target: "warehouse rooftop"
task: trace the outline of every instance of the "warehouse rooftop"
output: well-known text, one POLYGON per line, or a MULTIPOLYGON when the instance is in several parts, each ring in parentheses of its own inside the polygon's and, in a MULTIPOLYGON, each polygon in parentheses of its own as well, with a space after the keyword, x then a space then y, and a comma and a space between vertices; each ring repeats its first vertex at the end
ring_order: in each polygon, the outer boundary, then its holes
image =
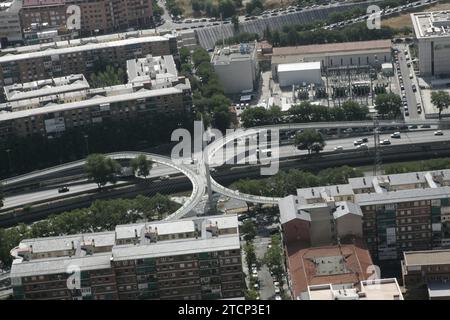
POLYGON ((320 61, 316 61, 318 62, 312 62, 294 63, 282 64, 278 65, 278 72, 294 71, 298 71, 315 70, 321 69, 321 65, 320 61))
POLYGON ((370 41, 342 42, 343 43, 316 44, 301 46, 281 47, 277 47, 273 48, 273 57, 279 56, 294 55, 299 55, 316 54, 321 53, 326 54, 342 52, 367 51, 380 50, 380 49, 387 50, 391 49, 391 40, 372 40, 370 41))

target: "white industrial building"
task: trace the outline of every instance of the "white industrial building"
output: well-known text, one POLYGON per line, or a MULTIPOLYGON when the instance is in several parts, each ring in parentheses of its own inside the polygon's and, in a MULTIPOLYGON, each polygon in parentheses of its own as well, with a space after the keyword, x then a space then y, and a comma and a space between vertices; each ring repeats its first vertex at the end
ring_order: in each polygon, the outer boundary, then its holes
POLYGON ((222 47, 216 47, 211 60, 212 65, 222 84, 226 94, 236 94, 244 92, 249 92, 255 89, 257 78, 259 71, 257 57, 256 40, 254 43, 244 44, 222 47))
POLYGON ((418 54, 420 75, 426 77, 431 76, 450 75, 450 11, 439 11, 435 12, 428 12, 412 13, 411 17, 414 28, 415 35, 417 39, 419 53, 418 54))
POLYGON ((394 74, 393 66, 392 63, 383 63, 381 67, 382 71, 383 74, 386 75, 390 76, 394 74))
POLYGON ((363 41, 336 43, 317 44, 301 46, 283 47, 279 47, 273 48, 273 52, 271 60, 272 72, 273 79, 277 79, 277 69, 280 64, 320 61, 322 69, 329 69, 340 68, 349 66, 360 67, 372 66, 376 67, 380 67, 382 63, 387 63, 392 61, 391 44, 391 40, 372 40, 370 41, 363 41))
POLYGON ((280 87, 303 84, 301 83, 309 84, 313 83, 318 84, 322 83, 321 74, 321 64, 319 60, 315 62, 293 63, 286 64, 282 64, 278 65, 277 74, 278 72, 278 79, 280 87))

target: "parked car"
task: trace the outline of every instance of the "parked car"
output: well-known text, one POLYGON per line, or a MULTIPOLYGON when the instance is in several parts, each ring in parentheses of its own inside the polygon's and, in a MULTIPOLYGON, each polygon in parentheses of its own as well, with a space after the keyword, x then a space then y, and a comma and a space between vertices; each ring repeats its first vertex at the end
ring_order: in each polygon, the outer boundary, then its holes
POLYGON ((277 295, 275 296, 275 300, 282 300, 281 296, 277 295))

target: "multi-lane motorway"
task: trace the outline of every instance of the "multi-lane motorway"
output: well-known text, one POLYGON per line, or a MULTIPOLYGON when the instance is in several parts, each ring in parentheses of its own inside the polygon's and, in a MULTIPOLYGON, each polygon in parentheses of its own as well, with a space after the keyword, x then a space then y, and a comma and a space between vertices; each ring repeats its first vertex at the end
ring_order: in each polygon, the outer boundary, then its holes
MULTIPOLYGON (((193 185, 193 193, 182 209, 177 211, 171 218, 180 217, 189 212, 201 199, 204 193, 206 184, 206 174, 204 174, 202 168, 195 165, 179 165, 175 164, 168 158, 162 157, 155 155, 149 155, 153 160, 159 162, 158 166, 153 169, 151 175, 153 177, 170 175, 180 172, 188 176, 193 185)), ((390 138, 390 134, 380 134, 380 140, 390 139, 392 146, 400 145, 442 141, 446 141, 450 139, 450 130, 443 130, 443 135, 439 136, 434 135, 434 129, 429 130, 411 129, 410 131, 401 133, 401 139, 390 138)), ((5 198, 5 204, 6 208, 13 207, 39 201, 44 201, 53 199, 62 196, 58 192, 57 188, 51 189, 26 192, 5 198)), ((31 178, 35 179, 52 173, 54 174, 66 170, 71 167, 81 166, 84 162, 80 161, 78 162, 56 167, 33 173, 16 178, 9 179, 7 183, 21 182, 31 178)), ((219 167, 221 163, 214 164, 214 155, 223 149, 226 141, 240 137, 240 133, 235 133, 236 136, 228 136, 224 139, 218 139, 208 146, 206 152, 211 162, 211 167, 219 167)), ((340 151, 334 151, 336 147, 341 147, 345 150, 355 149, 353 141, 365 135, 361 135, 360 137, 356 137, 328 140, 324 151, 338 152, 340 151)), ((279 148, 279 155, 280 159, 291 157, 299 156, 306 153, 306 151, 298 150, 292 145, 284 145, 279 148)), ((239 194, 222 186, 211 178, 214 191, 239 199, 244 200, 248 199, 248 195, 239 194)), ((95 189, 97 185, 88 182, 71 186, 68 194, 95 189)), ((135 157, 139 153, 133 152, 125 152, 111 155, 118 159, 127 159, 135 157)), ((270 203, 276 203, 277 199, 267 199, 256 197, 251 197, 255 202, 270 203)), ((291 124, 292 128, 299 127, 312 126, 321 127, 323 124, 291 124)), ((334 123, 328 123, 329 127, 343 126, 350 127, 358 124, 353 123, 340 124, 334 123)), ((373 137, 367 134, 369 148, 373 147, 373 137)))

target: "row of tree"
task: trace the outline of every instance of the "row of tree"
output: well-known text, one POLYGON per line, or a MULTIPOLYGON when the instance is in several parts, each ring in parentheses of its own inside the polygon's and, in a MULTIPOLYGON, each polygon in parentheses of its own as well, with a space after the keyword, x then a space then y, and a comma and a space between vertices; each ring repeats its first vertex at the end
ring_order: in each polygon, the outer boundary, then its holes
POLYGON ((94 202, 89 208, 79 209, 51 216, 48 218, 35 223, 29 226, 23 224, 7 229, 0 229, 0 260, 5 266, 9 266, 11 262, 9 251, 20 243, 21 240, 28 238, 47 237, 71 234, 95 232, 113 230, 116 225, 133 223, 137 221, 144 220, 150 221, 162 219, 179 208, 179 204, 173 202, 165 195, 158 194, 152 197, 146 197, 140 195, 133 199, 99 200, 94 202))
POLYGON ((142 115, 138 118, 131 118, 126 121, 118 121, 105 119, 102 123, 89 125, 83 128, 69 128, 58 137, 53 139, 37 134, 27 137, 11 136, 0 142, 0 177, 28 172, 66 162, 78 160, 85 157, 87 153, 107 153, 125 150, 141 150, 170 142, 172 131, 180 127, 192 130, 193 123, 191 114, 187 113, 171 114, 142 115))
POLYGON ((347 166, 341 166, 343 167, 330 168, 319 171, 317 174, 307 171, 292 169, 286 172, 285 171, 281 171, 275 175, 265 179, 261 179, 257 180, 253 179, 242 179, 231 184, 231 189, 238 190, 242 193, 262 196, 279 197, 284 197, 288 195, 295 194, 298 188, 317 187, 317 186, 343 184, 348 183, 348 179, 354 177, 362 177, 364 171, 347 166))
POLYGON ((343 42, 362 41, 382 39, 391 39, 397 31, 389 27, 383 26, 379 29, 367 29, 366 23, 358 23, 341 29, 329 30, 321 29, 301 31, 297 31, 295 26, 291 27, 288 32, 266 29, 264 33, 264 38, 275 47, 291 46, 315 44, 334 43, 343 42))
MULTIPOLYGON (((330 107, 319 105, 314 105, 307 101, 292 106, 285 113, 277 106, 273 106, 268 109, 262 107, 258 107, 247 109, 241 114, 241 120, 244 127, 248 128, 252 127, 278 123, 286 123, 290 122, 295 123, 320 122, 341 121, 357 121, 370 119, 368 108, 359 104, 354 101, 348 100, 340 106, 330 107)), ((379 115, 385 119, 393 119, 398 118, 401 114, 401 108, 402 102, 400 97, 393 93, 377 94, 375 101, 375 107, 379 115)))
POLYGON ((432 159, 420 161, 409 162, 398 164, 392 164, 384 166, 384 174, 395 174, 412 172, 423 171, 437 170, 450 169, 450 158, 439 158, 437 159, 432 159))

